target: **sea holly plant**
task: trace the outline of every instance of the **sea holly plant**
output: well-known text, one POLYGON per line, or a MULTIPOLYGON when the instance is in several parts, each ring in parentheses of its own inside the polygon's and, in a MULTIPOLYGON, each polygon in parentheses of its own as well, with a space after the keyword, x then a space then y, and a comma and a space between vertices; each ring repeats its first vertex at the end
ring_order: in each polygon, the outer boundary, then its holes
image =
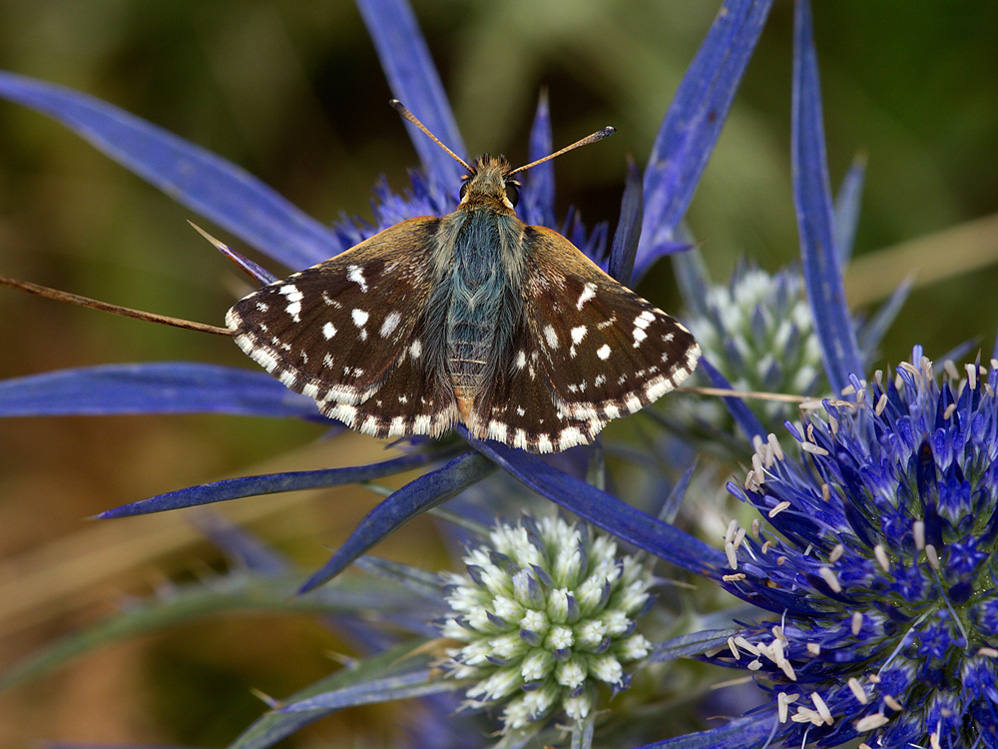
MULTIPOLYGON (((776 439, 756 437, 752 468, 728 491, 761 513, 746 529, 733 520, 724 540, 728 569, 721 582, 727 590, 771 614, 755 616, 726 631, 726 645, 702 653, 706 660, 746 671, 768 693, 768 703, 717 729, 648 745, 659 747, 857 746, 862 747, 998 747, 998 630, 995 626, 995 568, 998 515, 995 499, 998 358, 986 368, 972 362, 962 373, 948 360, 939 373, 917 345, 893 375, 876 370, 868 381, 837 365, 840 354, 854 367, 860 353, 842 300, 831 199, 826 175, 817 70, 808 3, 798 3, 795 23, 793 158, 804 267, 813 308, 819 298, 824 308, 814 310, 828 378, 841 396, 808 403, 798 424, 786 424, 796 448, 786 453, 776 439)), ((746 433, 757 427, 751 414, 734 412, 746 433)))
MULTIPOLYGON (((995 746, 994 499, 994 381, 976 367, 941 384, 919 351, 897 379, 865 378, 861 339, 844 301, 841 271, 854 211, 832 209, 809 5, 796 3, 793 147, 794 190, 801 237, 802 273, 824 377, 836 399, 805 409, 802 424, 789 432, 801 450, 792 456, 742 402, 726 398, 740 440, 756 449, 752 470, 731 492, 763 514, 746 530, 733 523, 717 548, 671 525, 690 474, 670 484, 656 471, 651 487, 623 501, 603 488, 608 482, 598 447, 594 459, 550 461, 458 432, 461 440, 403 445, 402 455, 369 465, 237 478, 170 492, 103 513, 107 519, 275 492, 360 482, 418 468, 426 472, 385 498, 299 591, 292 606, 316 605, 369 656, 279 702, 235 740, 236 747, 267 747, 314 720, 351 705, 420 697, 429 716, 413 738, 415 745, 469 745, 494 730, 502 747, 561 741, 589 747, 611 726, 604 743, 680 747, 834 746, 863 740, 870 746, 995 746), (471 490, 508 494, 509 478, 611 535, 563 519, 503 520, 465 544, 466 575, 435 575, 363 555, 410 518, 471 490), (675 695, 655 695, 613 724, 625 694, 604 701, 646 662, 670 662, 685 656, 744 670, 759 683, 761 705, 711 730, 665 739, 685 727, 675 695), (645 562, 656 558, 724 588, 750 605, 734 611, 700 612, 699 627, 675 637, 637 633, 639 615, 653 604, 645 562), (398 586, 400 596, 381 590, 362 601, 337 575, 352 563, 398 586), (460 719, 474 710, 488 728, 463 734, 460 719), (617 551, 623 544, 641 551, 643 561, 617 551), (392 625, 374 633, 369 621, 392 625)), ((378 186, 375 225, 344 221, 331 229, 311 219, 244 172, 175 136, 83 94, 7 73, 0 74, 0 96, 37 109, 63 122, 120 162, 272 259, 297 269, 320 262, 401 219, 452 211, 458 164, 421 135, 413 139, 423 167, 402 196, 378 186)), ((560 227, 572 241, 624 283, 641 276, 655 260, 689 246, 680 224, 767 16, 769 2, 726 1, 670 105, 643 175, 630 172, 609 254, 603 230, 586 231, 577 220, 560 227)), ((70 370, 0 383, 0 415, 210 412, 321 420, 312 402, 295 396, 261 371, 178 362, 70 370)), ((411 11, 401 0, 361 0, 360 6, 394 93, 446 144, 463 154, 462 141, 411 11)), ((544 163, 524 180, 520 215, 529 223, 554 224, 552 166, 544 163)), ((263 551, 229 532, 221 543, 263 578, 281 567, 263 551)), ((549 114, 542 102, 531 135, 531 157, 551 152, 549 114)), ((654 440, 636 465, 661 464, 672 454, 667 440, 654 440)), ((730 384, 708 356, 702 368, 719 388, 730 384)), ((237 587, 216 609, 247 605, 245 590, 237 587)), ((262 282, 274 275, 246 264, 262 282)), ((274 591, 255 599, 275 606, 274 591)), ((701 670, 694 695, 708 686, 701 670)))
POLYGON ((651 643, 635 630, 635 617, 647 608, 654 579, 646 565, 631 556, 617 557, 617 545, 608 535, 592 535, 586 525, 569 523, 560 518, 542 518, 539 522, 525 515, 515 527, 503 523, 491 531, 488 544, 469 550, 464 557, 467 574, 447 574, 449 613, 442 630, 444 636, 463 644, 449 649, 443 667, 450 677, 472 681, 475 685, 468 689, 466 707, 478 709, 497 703, 503 704, 502 718, 505 730, 522 729, 555 711, 580 724, 592 719, 599 684, 623 689, 627 682, 624 666, 644 659, 651 651, 651 643))

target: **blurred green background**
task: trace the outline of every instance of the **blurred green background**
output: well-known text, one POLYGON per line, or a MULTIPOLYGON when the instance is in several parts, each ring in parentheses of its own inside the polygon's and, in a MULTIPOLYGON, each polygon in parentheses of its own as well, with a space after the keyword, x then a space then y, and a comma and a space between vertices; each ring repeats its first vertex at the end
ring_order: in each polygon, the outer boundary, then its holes
MULTIPOLYGON (((415 159, 359 15, 352 3, 163 0, 9 1, 0 3, 0 67, 83 90, 156 123, 245 167, 315 217, 330 222, 342 213, 370 218, 371 187, 382 173, 399 189, 415 159)), ((970 339, 990 357, 998 315, 998 44, 998 5, 987 3, 837 1, 814 8, 832 181, 836 186, 855 155, 865 153, 869 164, 849 297, 869 307, 912 272, 922 277, 884 346, 882 366, 907 357, 916 342, 933 358, 970 339)), ((148 592, 158 569, 172 574, 212 555, 176 516, 87 525, 81 518, 129 500, 259 466, 273 455, 289 453, 268 468, 330 465, 377 458, 380 447, 361 436, 316 451, 303 448, 321 432, 314 427, 216 417, 8 420, 0 425, 0 669, 21 652, 107 612, 118 591, 148 592)), ((627 154, 644 163, 667 106, 719 3, 699 0, 512 0, 500 3, 419 0, 414 4, 471 155, 488 150, 522 163, 538 92, 549 89, 556 146, 613 123, 617 136, 556 163, 559 214, 576 204, 587 222, 616 221, 627 154)), ((242 279, 184 221, 195 217, 44 116, 0 101, 0 272, 114 302, 217 324, 244 287, 242 279)), ((15 745, 33 738, 223 744, 262 709, 248 688, 284 694, 324 672, 328 636, 309 622, 222 622, 111 649, 30 687, 0 696, 0 745, 15 745), (266 643, 246 652, 256 627, 267 630, 266 643)), ((714 278, 724 279, 740 256, 773 270, 799 256, 789 166, 792 3, 777 2, 721 140, 688 217, 714 278)), ((0 377, 109 362, 185 359, 252 366, 234 347, 217 338, 141 324, 0 290, 0 377)), ((337 544, 375 498, 359 490, 297 500, 247 499, 235 514, 307 564, 323 560, 323 543, 337 544)), ((666 309, 679 311, 668 263, 661 263, 640 290, 666 309)), ((288 743, 298 747, 350 733, 359 713, 288 743)), ((433 565, 432 553, 408 549, 404 537, 379 552, 433 565)))

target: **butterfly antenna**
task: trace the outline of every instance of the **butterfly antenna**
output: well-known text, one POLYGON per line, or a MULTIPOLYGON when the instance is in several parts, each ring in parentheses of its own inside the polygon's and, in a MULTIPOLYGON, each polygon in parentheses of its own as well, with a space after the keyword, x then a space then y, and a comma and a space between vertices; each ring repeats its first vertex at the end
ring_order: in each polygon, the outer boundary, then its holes
POLYGON ((439 146, 448 154, 473 174, 474 169, 444 144, 431 132, 397 99, 392 99, 389 103, 402 117, 418 128, 439 146))
POLYGON ((0 285, 24 291, 44 297, 122 316, 191 330, 219 335, 231 336, 234 332, 229 329, 198 322, 186 320, 120 306, 24 281, 0 276, 0 285))
POLYGON ((537 165, 555 158, 567 152, 575 149, 601 140, 615 133, 616 129, 612 126, 608 126, 578 141, 555 152, 545 157, 510 171, 507 176, 511 176, 515 174, 531 168, 537 165))

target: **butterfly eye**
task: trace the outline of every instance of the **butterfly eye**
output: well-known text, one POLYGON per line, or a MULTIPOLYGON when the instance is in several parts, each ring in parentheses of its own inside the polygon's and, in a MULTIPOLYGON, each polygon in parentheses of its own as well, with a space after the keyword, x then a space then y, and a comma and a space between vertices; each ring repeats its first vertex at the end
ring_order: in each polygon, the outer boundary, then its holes
POLYGON ((514 181, 507 181, 505 184, 506 197, 515 209, 519 200, 519 193, 518 184, 514 181))
POLYGON ((469 184, 469 180, 465 179, 460 186, 459 199, 462 200, 464 199, 468 190, 469 184))

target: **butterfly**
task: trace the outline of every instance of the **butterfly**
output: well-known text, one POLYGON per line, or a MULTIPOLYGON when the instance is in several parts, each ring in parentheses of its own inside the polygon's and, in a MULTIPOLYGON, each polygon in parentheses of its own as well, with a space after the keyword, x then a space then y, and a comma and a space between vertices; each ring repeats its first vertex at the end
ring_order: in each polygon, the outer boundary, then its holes
POLYGON ((567 151, 613 133, 610 127, 531 164, 513 170, 504 156, 483 155, 470 166, 436 138, 395 99, 391 104, 466 168, 457 207, 451 214, 406 219, 328 260, 270 284, 242 298, 227 312, 226 323, 240 349, 290 389, 313 399, 324 414, 362 432, 378 437, 444 434, 460 422, 475 439, 490 439, 531 452, 549 453, 592 442, 609 420, 636 412, 680 384, 696 368, 701 349, 690 332, 677 321, 603 272, 565 237, 547 227, 526 225, 515 215, 519 184, 514 175, 567 151))

